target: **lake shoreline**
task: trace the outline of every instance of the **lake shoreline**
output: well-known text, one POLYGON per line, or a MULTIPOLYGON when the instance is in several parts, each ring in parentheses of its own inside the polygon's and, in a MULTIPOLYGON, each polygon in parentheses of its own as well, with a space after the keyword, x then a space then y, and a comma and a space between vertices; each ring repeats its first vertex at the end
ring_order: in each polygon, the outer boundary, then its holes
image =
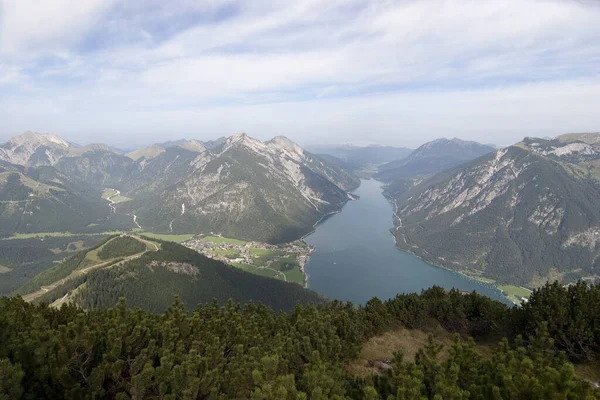
POLYGON ((401 251, 409 254, 420 259, 430 265, 434 267, 442 269, 453 273, 461 276, 469 280, 471 280, 483 285, 489 288, 496 290, 502 294, 502 296, 515 305, 520 305, 520 303, 517 303, 504 294, 503 290, 495 284, 490 282, 482 279, 486 279, 488 278, 478 279, 478 278, 444 266, 435 263, 407 249, 404 249, 398 246, 396 237, 392 234, 391 234, 394 239, 396 248, 401 251))
MULTIPOLYGON (((502 296, 516 306, 520 306, 520 302, 507 296, 503 290, 496 284, 488 281, 488 278, 482 277, 482 279, 442 265, 420 255, 409 249, 401 247, 399 244, 399 240, 392 231, 397 228, 402 227, 401 220, 397 215, 398 206, 394 199, 388 196, 382 191, 382 194, 390 204, 394 212, 393 219, 394 227, 389 230, 390 234, 394 240, 395 246, 398 250, 408 253, 418 258, 432 266, 446 270, 459 275, 463 277, 477 282, 500 292, 502 296)), ((415 245, 409 245, 404 234, 402 234, 405 242, 405 245, 413 247, 425 252, 426 251, 415 245)), ((381 183, 383 188, 384 183, 380 181, 377 181, 381 183)))
POLYGON ((394 210, 387 198, 383 195, 381 182, 371 179, 363 179, 356 193, 361 199, 346 203, 341 212, 333 213, 321 219, 312 233, 304 236, 303 241, 316 248, 307 262, 304 272, 307 280, 307 287, 325 296, 364 305, 371 297, 377 297, 383 300, 392 298, 401 293, 418 293, 433 286, 439 286, 448 289, 454 288, 467 292, 476 291, 481 294, 511 306, 512 304, 497 287, 456 271, 438 266, 411 252, 398 247, 395 239, 390 230, 395 226, 393 218, 394 210))

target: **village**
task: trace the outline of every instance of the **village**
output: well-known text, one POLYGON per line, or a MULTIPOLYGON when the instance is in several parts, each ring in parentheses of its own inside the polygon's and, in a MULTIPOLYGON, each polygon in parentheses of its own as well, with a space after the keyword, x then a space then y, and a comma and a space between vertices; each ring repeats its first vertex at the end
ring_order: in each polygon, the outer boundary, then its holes
POLYGON ((250 242, 213 235, 200 235, 181 243, 185 246, 201 253, 210 258, 216 259, 248 272, 289 282, 294 282, 306 287, 306 275, 304 269, 307 262, 314 249, 303 241, 298 241, 276 245, 258 242, 250 242))

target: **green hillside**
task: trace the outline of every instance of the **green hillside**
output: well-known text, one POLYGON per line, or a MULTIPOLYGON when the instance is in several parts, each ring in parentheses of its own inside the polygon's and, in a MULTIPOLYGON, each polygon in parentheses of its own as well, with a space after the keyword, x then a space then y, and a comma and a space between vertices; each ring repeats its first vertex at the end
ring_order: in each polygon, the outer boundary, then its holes
POLYGON ((291 310, 295 304, 319 304, 325 302, 320 296, 293 283, 288 283, 252 274, 204 256, 179 244, 152 240, 160 244, 160 251, 150 248, 144 254, 145 246, 139 248, 133 241, 141 244, 137 239, 130 237, 109 239, 89 251, 79 253, 61 264, 42 273, 17 292, 32 297, 35 301, 52 303, 60 299, 74 303, 86 309, 108 308, 114 306, 120 297, 127 297, 129 304, 153 312, 164 312, 177 294, 188 309, 216 300, 220 304, 224 304, 229 298, 241 303, 260 302, 278 310, 291 310), (47 286, 51 289, 34 297, 29 294, 43 286, 47 286), (128 261, 123 261, 123 257, 130 256, 136 252, 141 254, 128 261), (100 268, 93 268, 96 263, 100 268))
POLYGON ((118 229, 126 230, 131 228, 132 222, 130 217, 111 213, 107 201, 101 198, 101 191, 80 183, 68 176, 61 173, 52 167, 26 168, 0 161, 0 236, 9 236, 16 233, 61 232, 96 233, 118 229))
POLYGON ((72 256, 77 252, 93 246, 107 236, 101 235, 73 235, 71 236, 63 236, 36 238, 10 239, 0 240, 0 263, 3 267, 0 277, 0 295, 8 295, 38 274, 64 259, 72 256))

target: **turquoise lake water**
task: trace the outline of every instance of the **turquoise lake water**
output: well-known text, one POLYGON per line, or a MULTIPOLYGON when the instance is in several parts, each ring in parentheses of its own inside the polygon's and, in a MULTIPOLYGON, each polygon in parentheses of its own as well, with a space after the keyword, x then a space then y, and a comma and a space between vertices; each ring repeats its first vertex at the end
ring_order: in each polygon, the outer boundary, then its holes
POLYGON ((400 293, 419 292, 423 289, 436 285, 449 289, 454 288, 469 291, 475 290, 479 293, 511 305, 497 288, 471 279, 454 272, 430 265, 416 256, 396 248, 394 238, 388 230, 393 227, 393 214, 392 207, 382 194, 381 183, 374 180, 363 180, 361 186, 353 192, 360 196, 360 200, 348 202, 340 213, 329 216, 317 226, 315 231, 304 239, 307 243, 316 246, 317 250, 313 253, 306 266, 309 288, 325 296, 362 305, 374 296, 383 300, 393 297, 400 293))

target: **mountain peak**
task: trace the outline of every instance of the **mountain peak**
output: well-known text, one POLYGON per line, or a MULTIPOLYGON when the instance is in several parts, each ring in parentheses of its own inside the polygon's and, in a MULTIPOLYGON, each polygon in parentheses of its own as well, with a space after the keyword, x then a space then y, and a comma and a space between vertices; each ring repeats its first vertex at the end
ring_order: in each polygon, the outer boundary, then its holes
POLYGON ((265 146, 264 143, 257 139, 251 137, 245 133, 236 134, 231 136, 227 139, 225 143, 227 147, 232 146, 230 145, 238 144, 254 148, 258 147, 262 148, 265 146))
POLYGON ((27 131, 12 138, 7 142, 0 146, 0 159, 14 164, 34 166, 43 165, 52 165, 58 161, 61 157, 77 147, 58 136, 53 134, 27 131))
POLYGON ((293 153, 303 154, 303 149, 297 144, 288 138, 284 136, 276 136, 267 143, 272 146, 293 153))
POLYGON ((206 148, 204 144, 197 140, 193 139, 192 139, 179 144, 178 147, 184 148, 184 149, 199 153, 202 153, 206 151, 206 148))
POLYGON ((76 147, 71 144, 57 135, 48 133, 40 133, 29 131, 25 132, 12 138, 6 143, 15 147, 24 145, 37 146, 47 145, 53 146, 57 146, 65 148, 76 147))

